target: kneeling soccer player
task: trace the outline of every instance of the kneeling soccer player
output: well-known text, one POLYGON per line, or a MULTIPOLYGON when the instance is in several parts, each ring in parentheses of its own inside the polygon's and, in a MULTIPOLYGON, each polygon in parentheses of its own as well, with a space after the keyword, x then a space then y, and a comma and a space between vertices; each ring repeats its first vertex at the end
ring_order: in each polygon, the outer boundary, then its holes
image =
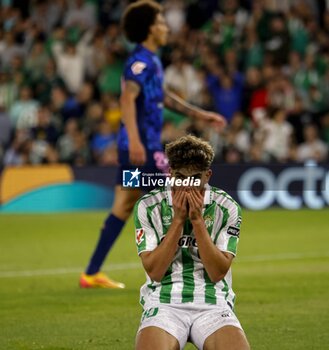
POLYGON ((138 252, 147 275, 147 280, 141 289, 141 303, 144 309, 137 334, 136 350, 169 350, 183 349, 187 341, 191 342, 199 349, 250 350, 248 342, 240 324, 233 310, 235 295, 232 289, 231 263, 236 254, 241 222, 241 211, 239 205, 225 192, 208 184, 211 174, 210 167, 214 157, 213 149, 208 143, 193 136, 185 136, 165 146, 171 172, 170 186, 160 190, 154 190, 144 196, 136 203, 134 214, 138 252), (178 186, 184 179, 188 179, 186 186, 178 186))

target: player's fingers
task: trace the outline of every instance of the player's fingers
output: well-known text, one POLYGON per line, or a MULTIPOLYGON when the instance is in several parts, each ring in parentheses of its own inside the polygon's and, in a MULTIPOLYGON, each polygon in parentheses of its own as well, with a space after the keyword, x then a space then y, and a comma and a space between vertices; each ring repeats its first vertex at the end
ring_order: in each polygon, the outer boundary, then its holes
POLYGON ((191 209, 195 209, 196 207, 196 203, 194 198, 192 192, 189 192, 188 195, 188 201, 191 209))
POLYGON ((173 197, 173 202, 176 206, 180 207, 182 204, 182 191, 180 190, 176 190, 175 192, 174 190, 173 197))
POLYGON ((191 197, 193 200, 194 205, 198 208, 202 207, 203 201, 203 196, 202 198, 200 192, 196 190, 193 190, 189 193, 191 193, 191 197))

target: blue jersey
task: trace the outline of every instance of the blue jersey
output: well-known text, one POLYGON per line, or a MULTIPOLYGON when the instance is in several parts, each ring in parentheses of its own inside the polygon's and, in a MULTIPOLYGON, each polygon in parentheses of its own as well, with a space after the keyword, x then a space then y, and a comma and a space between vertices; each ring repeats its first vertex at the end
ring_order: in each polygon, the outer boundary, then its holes
MULTIPOLYGON (((163 71, 161 62, 157 55, 141 45, 138 45, 127 60, 124 71, 123 83, 130 80, 136 82, 140 87, 140 93, 136 100, 137 123, 140 137, 142 142, 146 149, 151 150, 162 150, 161 139, 161 133, 163 121, 163 101, 164 97, 163 84, 163 71)), ((128 150, 128 137, 126 127, 121 122, 118 140, 118 144, 119 150, 128 150)))

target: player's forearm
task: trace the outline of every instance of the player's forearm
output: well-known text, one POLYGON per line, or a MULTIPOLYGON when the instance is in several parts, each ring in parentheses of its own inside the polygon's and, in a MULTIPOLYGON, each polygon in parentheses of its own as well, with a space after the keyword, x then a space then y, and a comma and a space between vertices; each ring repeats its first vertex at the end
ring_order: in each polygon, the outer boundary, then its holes
POLYGON ((175 94, 167 91, 165 91, 165 94, 164 103, 166 107, 180 113, 184 115, 186 115, 192 118, 197 118, 202 109, 199 108, 187 102, 175 94))
POLYGON ((178 241, 182 231, 184 222, 182 221, 173 219, 172 223, 165 237, 157 248, 151 252, 148 252, 142 257, 143 265, 147 273, 152 280, 159 282, 161 281, 173 260, 177 250, 178 245, 178 241))
POLYGON ((137 124, 137 116, 136 109, 135 100, 124 95, 122 95, 120 99, 121 110, 122 114, 122 120, 126 127, 127 132, 130 145, 137 141, 137 142, 140 141, 140 137, 137 124))
POLYGON ((198 246, 199 254, 203 264, 212 282, 217 282, 224 278, 231 265, 231 260, 226 257, 224 253, 219 250, 214 244, 211 239, 209 235, 204 222, 203 219, 198 219, 200 220, 192 221, 195 236, 198 246))

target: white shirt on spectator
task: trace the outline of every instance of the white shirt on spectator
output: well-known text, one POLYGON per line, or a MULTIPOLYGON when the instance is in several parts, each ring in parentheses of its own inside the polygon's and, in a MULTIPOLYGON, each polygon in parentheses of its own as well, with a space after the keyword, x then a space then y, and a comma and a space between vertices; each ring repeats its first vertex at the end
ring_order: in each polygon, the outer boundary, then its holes
POLYGON ((62 43, 55 43, 53 47, 53 52, 55 56, 58 72, 58 73, 65 83, 71 93, 77 93, 84 80, 86 61, 85 56, 76 50, 75 54, 69 54, 64 51, 62 43))
POLYGON ((174 65, 170 65, 166 68, 164 78, 164 82, 166 87, 173 90, 183 98, 191 102, 198 103, 203 85, 198 76, 195 70, 192 66, 188 64, 184 64, 182 68, 180 69, 174 65))
POLYGON ((278 160, 284 160, 288 158, 289 152, 289 145, 290 137, 293 131, 292 126, 287 122, 279 123, 269 120, 263 126, 265 133, 264 150, 273 156, 278 160))
POLYGON ((37 112, 39 104, 38 102, 34 100, 23 101, 17 100, 12 106, 9 113, 12 122, 14 126, 18 129, 27 129, 35 126, 37 119, 37 112))
POLYGON ((326 158, 328 153, 328 146, 322 140, 318 139, 311 142, 306 142, 301 144, 297 149, 297 160, 302 162, 308 160, 325 161, 326 158))

